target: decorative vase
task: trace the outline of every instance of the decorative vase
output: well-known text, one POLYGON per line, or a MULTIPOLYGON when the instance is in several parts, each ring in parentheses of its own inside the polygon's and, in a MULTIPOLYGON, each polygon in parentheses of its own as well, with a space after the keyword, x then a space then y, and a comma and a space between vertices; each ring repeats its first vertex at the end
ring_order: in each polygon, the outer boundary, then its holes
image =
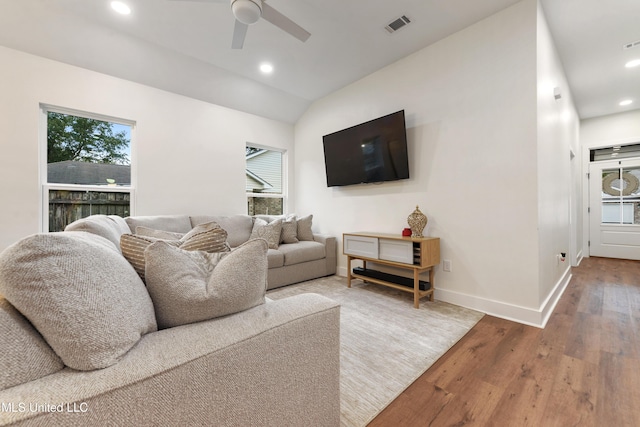
POLYGON ((409 215, 407 221, 412 233, 411 232, 411 237, 424 237, 422 233, 427 224, 428 218, 422 213, 417 205, 415 210, 409 215))

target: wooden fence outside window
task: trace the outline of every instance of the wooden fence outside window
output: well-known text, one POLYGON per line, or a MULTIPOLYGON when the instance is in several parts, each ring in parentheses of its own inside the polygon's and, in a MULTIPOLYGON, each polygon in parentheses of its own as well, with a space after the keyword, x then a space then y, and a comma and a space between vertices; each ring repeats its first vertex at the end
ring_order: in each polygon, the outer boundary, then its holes
POLYGON ((82 218, 97 214, 114 215, 125 217, 130 215, 130 192, 110 192, 91 191, 49 190, 49 231, 63 231, 68 224, 82 218))

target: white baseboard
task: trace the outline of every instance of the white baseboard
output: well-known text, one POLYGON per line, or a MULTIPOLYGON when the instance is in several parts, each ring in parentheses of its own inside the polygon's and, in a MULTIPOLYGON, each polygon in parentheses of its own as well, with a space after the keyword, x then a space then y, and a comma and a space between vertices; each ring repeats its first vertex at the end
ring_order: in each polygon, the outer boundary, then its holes
MULTIPOLYGON (((572 276, 570 266, 554 287, 545 300, 538 309, 529 308, 494 300, 487 299, 444 289, 435 288, 435 299, 479 311, 497 317, 540 328, 544 328, 557 303, 562 295, 572 276)), ((338 267, 337 274, 343 277, 347 276, 347 267, 338 267)))
POLYGON ((567 268, 561 279, 557 282, 553 289, 538 309, 529 308, 503 302, 460 293, 443 289, 435 289, 435 299, 472 309, 497 317, 540 328, 544 328, 558 301, 563 293, 571 278, 571 269, 567 268))

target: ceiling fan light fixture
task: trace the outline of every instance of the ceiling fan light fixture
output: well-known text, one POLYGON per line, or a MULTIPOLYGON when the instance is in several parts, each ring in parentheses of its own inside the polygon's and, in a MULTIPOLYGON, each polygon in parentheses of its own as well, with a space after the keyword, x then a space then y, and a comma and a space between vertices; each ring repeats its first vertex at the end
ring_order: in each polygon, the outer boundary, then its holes
POLYGON ((250 25, 256 23, 260 18, 262 14, 262 0, 232 0, 231 7, 233 13, 236 19, 241 22, 245 24, 250 25))

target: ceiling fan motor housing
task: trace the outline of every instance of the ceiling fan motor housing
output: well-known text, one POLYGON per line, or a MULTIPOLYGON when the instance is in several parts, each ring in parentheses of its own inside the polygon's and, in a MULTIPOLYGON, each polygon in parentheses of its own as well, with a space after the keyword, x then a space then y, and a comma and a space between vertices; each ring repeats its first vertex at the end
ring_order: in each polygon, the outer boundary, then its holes
POLYGON ((231 8, 234 15, 237 20, 245 24, 250 25, 256 23, 260 18, 262 14, 262 0, 231 0, 231 8))

